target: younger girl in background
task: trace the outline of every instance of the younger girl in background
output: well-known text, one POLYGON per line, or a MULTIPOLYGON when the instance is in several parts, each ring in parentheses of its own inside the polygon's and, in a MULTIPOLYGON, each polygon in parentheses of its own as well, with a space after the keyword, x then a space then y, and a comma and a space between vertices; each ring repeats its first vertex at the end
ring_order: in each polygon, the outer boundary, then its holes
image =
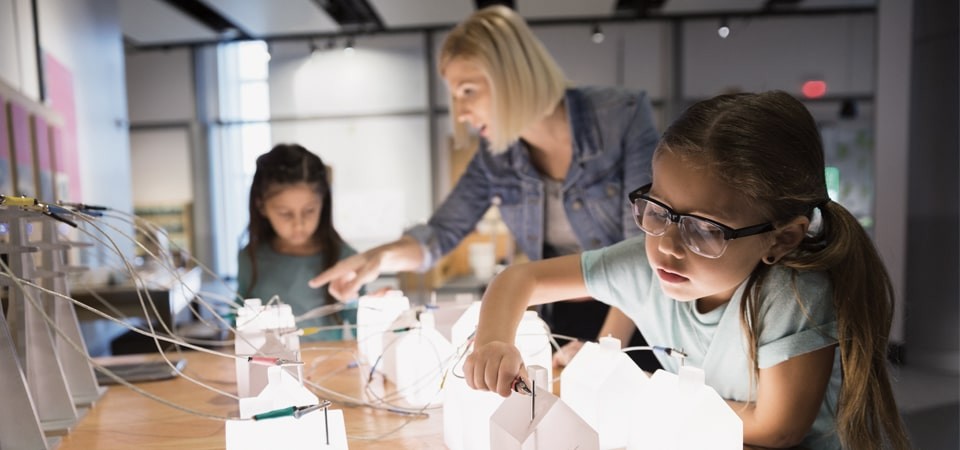
MULTIPOLYGON (((331 189, 326 168, 319 157, 301 146, 294 144, 279 144, 259 157, 249 196, 249 243, 239 252, 238 291, 245 298, 260 298, 265 302, 276 294, 283 303, 291 305, 294 315, 299 316, 322 305, 338 303, 326 290, 310 288, 307 282, 318 272, 355 253, 342 239, 333 226, 331 189)), ((347 321, 356 324, 356 309, 345 309, 332 315, 323 316, 307 324, 321 326, 337 326, 347 321)), ((327 329, 304 338, 310 340, 334 340, 342 338, 340 329, 327 329)))
MULTIPOLYGON (((589 295, 626 312, 650 343, 685 350, 687 364, 704 369, 707 383, 726 399, 743 421, 744 444, 766 447, 802 446, 815 449, 905 449, 909 446, 890 387, 886 364, 887 341, 892 318, 893 295, 888 275, 868 235, 847 210, 827 197, 822 145, 815 121, 801 103, 784 92, 719 96, 692 106, 666 131, 654 155, 652 183, 629 194, 636 220, 645 235, 603 249, 508 268, 492 282, 484 296, 474 352, 467 358, 464 369, 469 386, 508 395, 513 379, 523 372, 521 357, 511 343, 525 307, 589 295)), ((660 357, 666 370, 678 372, 678 360, 660 357)))

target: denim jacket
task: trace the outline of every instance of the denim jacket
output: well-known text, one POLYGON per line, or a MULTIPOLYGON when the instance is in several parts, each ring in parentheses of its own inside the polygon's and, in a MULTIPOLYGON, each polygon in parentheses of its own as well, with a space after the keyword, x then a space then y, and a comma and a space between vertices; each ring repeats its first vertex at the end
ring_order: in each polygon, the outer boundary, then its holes
MULTIPOLYGON (((572 129, 573 151, 572 162, 563 185, 563 203, 570 223, 582 248, 586 250, 607 246, 639 233, 627 195, 630 191, 651 181, 651 160, 659 135, 653 123, 651 106, 645 92, 632 92, 619 88, 569 88, 565 95, 567 113, 572 129)), ((481 145, 455 187, 427 222, 408 229, 405 233, 420 242, 425 256, 420 270, 427 270, 471 232, 490 205, 498 205, 502 218, 512 233, 520 249, 533 261, 543 258, 545 193, 540 173, 532 163, 527 145, 519 139, 503 153, 495 156, 488 150, 485 140, 481 139, 481 145)))

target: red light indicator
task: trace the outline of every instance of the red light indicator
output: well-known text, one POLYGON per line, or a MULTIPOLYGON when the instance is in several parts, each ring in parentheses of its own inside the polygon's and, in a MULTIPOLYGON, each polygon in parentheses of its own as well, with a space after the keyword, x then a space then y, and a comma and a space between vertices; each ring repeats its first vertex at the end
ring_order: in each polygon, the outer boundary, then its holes
POLYGON ((821 97, 826 93, 827 89, 827 85, 825 81, 819 80, 812 80, 804 82, 802 86, 802 91, 803 95, 807 98, 817 98, 821 97))

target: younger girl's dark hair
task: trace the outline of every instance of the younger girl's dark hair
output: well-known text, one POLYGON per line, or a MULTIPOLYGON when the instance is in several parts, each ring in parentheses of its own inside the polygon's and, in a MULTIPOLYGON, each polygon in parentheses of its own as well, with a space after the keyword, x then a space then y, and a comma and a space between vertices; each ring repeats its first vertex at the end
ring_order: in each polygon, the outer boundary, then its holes
MULTIPOLYGON (((319 245, 323 252, 322 267, 318 268, 317 274, 330 267, 337 262, 340 256, 343 240, 333 226, 332 215, 333 208, 331 191, 327 170, 320 157, 301 146, 296 144, 277 144, 268 152, 258 157, 249 197, 249 212, 248 243, 246 252, 251 264, 250 290, 256 285, 258 272, 256 253, 259 246, 270 243, 277 235, 267 218, 260 211, 266 199, 286 187, 301 183, 307 183, 321 199, 320 220, 312 238, 319 245)), ((328 304, 336 301, 327 292, 326 299, 328 304)))
MULTIPOLYGON (((832 286, 842 370, 842 381, 836 414, 837 428, 843 447, 849 449, 910 448, 891 390, 886 361, 888 337, 892 321, 893 291, 887 272, 872 241, 853 215, 842 206, 828 199, 822 143, 816 123, 803 104, 787 93, 775 91, 766 93, 722 95, 690 107, 665 133, 656 153, 668 152, 681 158, 685 163, 707 168, 724 183, 737 191, 770 221, 784 223, 799 216, 811 217, 818 207, 822 216, 822 230, 818 235, 805 238, 798 248, 780 260, 781 264, 796 271, 821 271, 827 273, 832 286)), ((759 373, 756 357, 757 338, 760 334, 760 289, 769 266, 760 262, 751 276, 741 310, 741 322, 750 342, 750 356, 754 379, 759 373)))

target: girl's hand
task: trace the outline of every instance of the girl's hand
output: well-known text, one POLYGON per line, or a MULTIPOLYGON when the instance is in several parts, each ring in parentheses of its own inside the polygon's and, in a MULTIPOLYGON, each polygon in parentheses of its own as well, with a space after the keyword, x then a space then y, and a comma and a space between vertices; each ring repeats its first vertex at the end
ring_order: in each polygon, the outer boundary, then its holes
POLYGON ((514 345, 498 341, 494 341, 477 347, 466 359, 463 370, 468 386, 474 389, 496 392, 503 397, 509 397, 515 377, 519 376, 530 386, 525 368, 519 351, 514 345))

